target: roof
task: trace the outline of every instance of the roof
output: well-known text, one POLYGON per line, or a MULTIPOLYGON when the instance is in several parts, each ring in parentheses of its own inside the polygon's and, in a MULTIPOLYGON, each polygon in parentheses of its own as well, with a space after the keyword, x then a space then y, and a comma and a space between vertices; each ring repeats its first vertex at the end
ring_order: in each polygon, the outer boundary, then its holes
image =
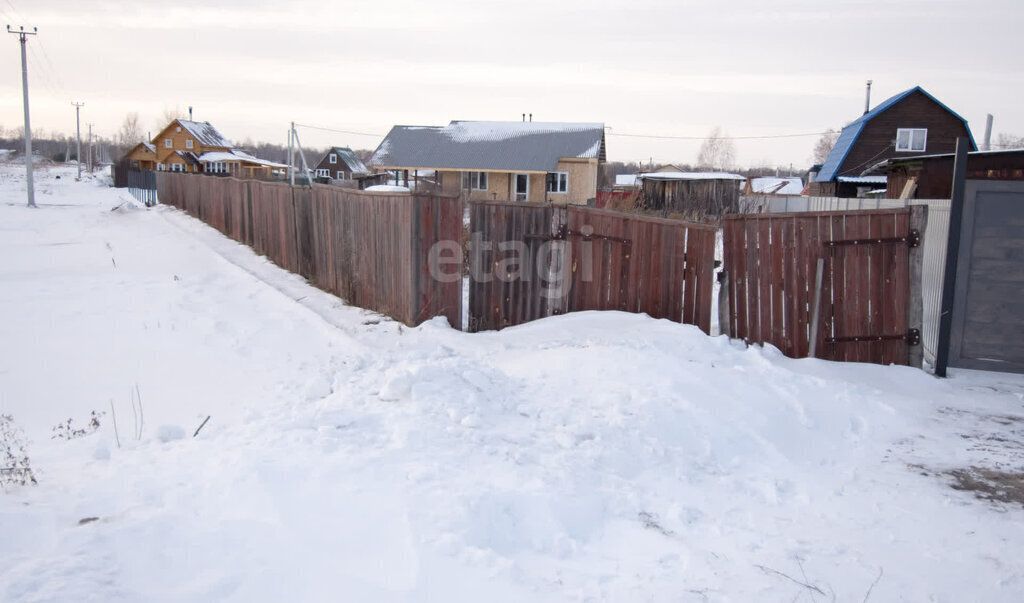
POLYGON ((167 157, 176 156, 181 158, 184 163, 191 165, 198 165, 199 160, 195 153, 188 151, 184 151, 178 150, 173 152, 167 157))
POLYGON ((413 169, 418 168, 539 172, 555 171, 561 158, 604 159, 605 151, 604 125, 599 123, 505 122, 481 121, 453 121, 447 126, 394 126, 378 148, 369 162, 374 166, 413 169))
MULTIPOLYGON (((920 162, 926 160, 951 158, 955 157, 955 153, 944 153, 940 154, 932 154, 889 158, 879 162, 869 168, 871 171, 882 170, 891 167, 908 163, 920 162)), ((981 156, 1014 155, 1024 154, 1024 148, 1018 149, 1006 149, 983 151, 972 151, 968 153, 968 157, 981 156)))
POLYGON ((802 193, 804 186, 802 179, 798 177, 759 177, 750 179, 750 184, 751 192, 757 194, 798 195, 802 193))
POLYGON ((208 122, 198 122, 181 119, 176 119, 176 121, 196 139, 201 144, 205 146, 224 147, 230 148, 232 145, 217 129, 208 122))
POLYGON ((617 174, 615 177, 615 186, 622 186, 629 187, 636 186, 637 184, 638 175, 634 174, 617 174))
POLYGON ((358 157, 352 149, 347 147, 332 147, 331 152, 337 154, 353 173, 369 173, 369 169, 365 165, 358 157))
POLYGON ((205 162, 238 161, 270 167, 287 167, 287 165, 278 163, 263 159, 258 158, 243 151, 237 150, 232 150, 226 152, 218 151, 208 152, 198 157, 198 161, 205 162))
POLYGON ((738 174, 719 172, 653 172, 640 174, 639 178, 645 180, 655 180, 659 181, 676 180, 726 180, 745 181, 746 178, 738 174))
MULTIPOLYGON (((919 86, 910 89, 893 96, 879 104, 873 109, 844 127, 821 169, 815 177, 815 182, 827 182, 835 179, 838 171, 868 122, 915 92, 920 92, 943 108, 955 117, 967 124, 966 120, 950 109, 940 101, 919 86)), ((968 127, 968 132, 971 137, 971 144, 976 147, 973 138, 968 127)))
POLYGON ((841 176, 837 177, 837 181, 842 183, 861 184, 871 184, 869 185, 883 184, 887 184, 887 176, 883 175, 877 175, 873 176, 841 176))

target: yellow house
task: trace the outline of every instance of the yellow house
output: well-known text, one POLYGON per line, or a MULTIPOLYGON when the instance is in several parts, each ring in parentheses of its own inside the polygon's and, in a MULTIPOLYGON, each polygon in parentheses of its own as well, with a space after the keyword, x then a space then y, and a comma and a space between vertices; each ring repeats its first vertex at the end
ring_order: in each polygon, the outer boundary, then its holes
POLYGON ((155 169, 159 171, 169 171, 229 175, 240 178, 266 178, 281 177, 288 166, 257 158, 232 147, 231 143, 208 122, 199 122, 181 119, 175 119, 154 138, 151 144, 144 143, 129 153, 128 158, 135 160, 135 155, 141 156, 140 146, 150 147, 155 154, 155 169))
POLYGON ((605 140, 603 123, 502 122, 454 121, 444 127, 394 126, 369 161, 373 167, 394 172, 408 181, 410 172, 434 171, 443 193, 462 196, 472 200, 490 200, 566 204, 586 204, 596 198, 599 166, 605 159, 605 140))
POLYGON ((140 143, 126 154, 125 158, 130 161, 130 168, 144 170, 156 170, 156 149, 155 145, 145 142, 140 143))

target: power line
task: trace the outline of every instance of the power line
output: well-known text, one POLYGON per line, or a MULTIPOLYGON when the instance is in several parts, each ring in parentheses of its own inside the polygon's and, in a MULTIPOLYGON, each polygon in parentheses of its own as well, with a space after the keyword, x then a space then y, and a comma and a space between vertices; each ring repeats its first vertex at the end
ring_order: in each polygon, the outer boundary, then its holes
POLYGON ((26 50, 27 36, 38 36, 36 27, 31 32, 25 31, 23 26, 15 32, 8 24, 7 32, 18 35, 21 49, 22 80, 23 88, 24 115, 25 157, 27 189, 27 201, 28 207, 36 207, 34 199, 34 185, 33 178, 30 112, 28 89, 28 76, 26 50))
POLYGON ((607 134, 613 136, 656 139, 687 140, 707 140, 711 138, 716 138, 726 140, 741 140, 774 139, 820 136, 825 132, 803 133, 772 135, 750 136, 719 136, 715 137, 707 136, 680 136, 619 133, 612 131, 607 134))
POLYGON ((383 134, 372 133, 352 131, 325 127, 312 125, 295 123, 295 127, 301 127, 311 129, 347 134, 383 138, 383 134))

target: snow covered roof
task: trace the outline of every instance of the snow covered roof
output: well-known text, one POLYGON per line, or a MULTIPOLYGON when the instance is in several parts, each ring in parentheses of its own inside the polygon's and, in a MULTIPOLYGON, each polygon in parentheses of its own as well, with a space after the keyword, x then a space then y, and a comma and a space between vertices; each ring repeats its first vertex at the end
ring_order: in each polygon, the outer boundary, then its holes
POLYGON ((259 158, 239 150, 234 149, 226 152, 218 151, 205 153, 197 159, 201 162, 217 162, 238 161, 270 167, 287 167, 287 164, 282 164, 259 158))
POLYGON ((725 180, 745 181, 747 179, 739 174, 720 172, 654 172, 640 174, 639 178, 645 180, 725 180))
POLYGON ((615 186, 620 186, 629 187, 638 185, 638 175, 636 174, 616 174, 615 186))
POLYGON ((446 127, 421 126, 394 126, 369 161, 372 165, 388 168, 419 168, 547 172, 556 170, 559 159, 570 158, 605 159, 604 125, 599 123, 503 122, 483 121, 453 121, 446 127))
MULTIPOLYGON (((866 124, 876 117, 915 92, 920 92, 962 121, 967 128, 967 123, 964 119, 919 86, 915 87, 893 96, 879 104, 873 109, 844 127, 821 169, 815 177, 815 182, 826 182, 834 180, 847 156, 858 139, 866 124)), ((968 133, 971 137, 972 147, 976 147, 968 126, 968 133)))
POLYGON ((372 192, 408 192, 411 190, 409 188, 404 186, 390 185, 374 185, 368 187, 364 190, 372 192))
POLYGON ((797 177, 759 177, 750 179, 750 184, 751 192, 757 194, 799 195, 803 192, 804 185, 801 178, 797 177))
POLYGON ((369 173, 370 171, 358 157, 352 149, 348 147, 333 147, 330 152, 337 154, 341 159, 350 169, 354 173, 369 173))
POLYGON ((181 119, 175 120, 194 137, 201 144, 205 146, 224 147, 230 148, 232 145, 217 129, 208 122, 198 122, 181 119))
POLYGON ((880 184, 887 184, 887 176, 883 175, 877 175, 875 176, 841 176, 837 177, 837 181, 842 183, 863 184, 875 185, 880 184))

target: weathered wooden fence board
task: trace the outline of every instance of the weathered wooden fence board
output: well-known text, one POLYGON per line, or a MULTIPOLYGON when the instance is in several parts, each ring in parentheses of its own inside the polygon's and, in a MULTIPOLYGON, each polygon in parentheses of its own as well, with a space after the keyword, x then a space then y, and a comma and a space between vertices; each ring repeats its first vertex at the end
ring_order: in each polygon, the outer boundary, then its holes
POLYGON ((436 255, 445 243, 457 247, 461 236, 462 206, 456 198, 396 194, 376 195, 359 191, 320 186, 292 188, 285 184, 179 174, 159 173, 157 183, 161 201, 197 217, 234 240, 244 243, 285 269, 306 277, 313 285, 337 295, 357 306, 380 312, 411 326, 435 316, 445 316, 453 326, 461 326, 461 253, 450 254, 439 274, 436 255))
POLYGON ((516 203, 472 202, 470 208, 471 245, 469 307, 470 331, 492 330, 566 312, 589 310, 618 310, 636 312, 696 325, 709 333, 714 266, 715 227, 576 206, 562 207, 516 203))
POLYGON ((921 209, 901 208, 846 212, 811 212, 728 216, 723 222, 725 268, 729 276, 729 323, 724 331, 753 343, 771 343, 790 357, 803 357, 809 354, 810 338, 816 338, 817 357, 845 361, 908 364, 910 348, 907 336, 910 328, 920 329, 920 325, 908 325, 908 309, 921 299, 912 299, 910 277, 911 248, 905 240, 909 234, 911 212, 921 209), (809 333, 814 302, 817 259, 824 260, 818 333, 809 333))

